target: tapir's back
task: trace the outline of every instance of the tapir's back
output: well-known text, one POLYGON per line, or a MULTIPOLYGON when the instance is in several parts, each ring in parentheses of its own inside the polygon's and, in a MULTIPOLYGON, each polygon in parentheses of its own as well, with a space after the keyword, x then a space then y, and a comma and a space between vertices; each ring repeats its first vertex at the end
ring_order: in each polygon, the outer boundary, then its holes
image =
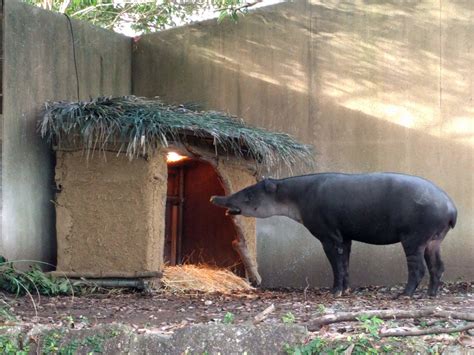
POLYGON ((346 238, 374 244, 389 244, 399 242, 403 236, 432 234, 444 228, 454 227, 456 220, 456 209, 452 201, 445 192, 428 180, 414 176, 392 173, 352 174, 331 174, 310 175, 306 177, 314 180, 314 186, 311 190, 313 199, 307 206, 308 212, 303 214, 305 220, 304 224, 315 234, 334 233, 339 234, 346 238), (308 220, 317 217, 315 221, 308 220))

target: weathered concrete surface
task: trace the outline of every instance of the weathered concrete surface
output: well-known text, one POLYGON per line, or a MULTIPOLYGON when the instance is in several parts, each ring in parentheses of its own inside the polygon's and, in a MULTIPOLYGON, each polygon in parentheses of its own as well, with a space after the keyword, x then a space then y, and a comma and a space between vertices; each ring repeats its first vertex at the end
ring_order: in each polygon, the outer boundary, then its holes
MULTIPOLYGON (((12 0, 4 0, 3 73, 3 169, 2 173, 3 195, 3 226, 0 241, 0 253, 11 259, 31 259, 55 262, 55 239, 53 195, 53 157, 48 144, 41 139, 36 129, 39 111, 46 100, 76 100, 76 80, 73 56, 72 39, 68 22, 65 16, 46 11, 12 0)), ((81 99, 102 95, 121 95, 130 93, 131 65, 131 39, 81 22, 72 21, 78 69, 80 94, 81 99)))
MULTIPOLYGON (((402 2, 343 2, 335 0, 294 1, 263 9, 241 19, 238 24, 229 22, 218 26, 212 21, 141 37, 133 53, 133 94, 148 96, 159 95, 171 102, 199 102, 210 108, 226 111, 244 117, 248 122, 276 130, 287 131, 303 141, 315 145, 318 171, 364 172, 372 171, 394 171, 424 176, 434 181, 451 195, 459 210, 458 224, 443 243, 443 253, 447 270, 444 279, 473 278, 474 226, 474 108, 472 103, 474 71, 474 55, 471 44, 474 40, 473 2, 452 1, 442 5, 432 1, 402 2)), ((284 217, 258 221, 258 258, 265 286, 284 286, 329 285, 331 281, 330 267, 318 242, 302 227, 284 217)), ((353 284, 388 284, 406 280, 405 258, 399 245, 384 247, 355 244, 351 264, 353 284)))
MULTIPOLYGON (((254 354, 284 354, 284 347, 288 344, 301 344, 309 334, 304 327, 296 325, 262 325, 258 326, 248 325, 229 325, 219 324, 195 325, 177 330, 171 335, 166 335, 150 331, 146 333, 138 333, 130 326, 118 324, 99 325, 92 328, 77 330, 73 329, 36 326, 31 329, 19 327, 9 328, 0 328, 0 336, 7 335, 14 343, 19 344, 21 339, 34 341, 29 344, 30 353, 44 352, 48 349, 68 353, 72 351, 76 354, 88 354, 92 351, 107 354, 204 354, 254 354)), ((28 345, 24 341, 22 345, 28 345)))
POLYGON ((247 353, 250 354, 279 354, 284 353, 284 346, 288 344, 301 344, 307 335, 307 331, 304 327, 295 325, 287 325, 237 326, 214 324, 216 325, 198 325, 177 331, 173 336, 173 353, 177 354, 186 352, 202 354, 206 351, 211 354, 215 354, 219 352, 230 355, 247 353))

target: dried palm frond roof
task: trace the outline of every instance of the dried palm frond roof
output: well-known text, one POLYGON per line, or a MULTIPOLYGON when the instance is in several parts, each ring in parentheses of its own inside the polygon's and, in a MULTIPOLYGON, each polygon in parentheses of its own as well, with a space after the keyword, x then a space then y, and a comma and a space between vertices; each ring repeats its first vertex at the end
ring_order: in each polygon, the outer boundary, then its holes
POLYGON ((307 163, 313 161, 310 146, 299 143, 287 134, 270 131, 248 125, 238 118, 214 111, 197 111, 181 106, 168 105, 157 99, 149 99, 132 96, 121 97, 100 97, 89 101, 71 102, 64 101, 46 103, 44 113, 39 127, 42 136, 61 147, 61 141, 80 143, 85 150, 105 150, 105 147, 118 144, 121 150, 132 158, 173 142, 186 143, 187 137, 195 137, 209 140, 222 151, 246 158, 250 158, 268 167, 274 166, 282 163, 290 167, 298 163, 307 163))

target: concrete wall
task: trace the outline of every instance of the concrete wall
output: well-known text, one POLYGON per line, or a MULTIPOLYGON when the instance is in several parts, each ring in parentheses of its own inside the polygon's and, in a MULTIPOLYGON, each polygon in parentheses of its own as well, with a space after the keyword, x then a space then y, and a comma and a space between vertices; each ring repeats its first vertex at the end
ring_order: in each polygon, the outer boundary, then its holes
MULTIPOLYGON (((3 6, 4 22, 3 51, 4 55, 3 72, 3 173, 3 226, 0 241, 0 253, 11 259, 31 259, 55 262, 55 245, 54 208, 51 201, 53 197, 53 157, 47 144, 41 139, 36 130, 39 111, 46 100, 77 100, 72 40, 69 24, 65 16, 49 12, 11 0, 5 0, 3 6)), ((100 95, 118 95, 129 94, 131 89, 131 42, 129 38, 82 23, 73 20, 73 29, 79 77, 80 97, 84 99, 100 95)))
MULTIPOLYGON (((420 175, 433 180, 452 196, 459 209, 458 225, 447 237, 442 248, 447 269, 445 278, 453 280, 459 277, 473 280, 474 228, 474 108, 472 103, 474 70, 474 23, 472 17, 474 2, 458 1, 443 2, 425 1, 400 2, 386 1, 371 2, 363 1, 314 0, 296 2, 274 6, 245 17, 237 24, 229 23, 218 26, 212 21, 142 37, 133 52, 133 92, 138 95, 151 96, 159 95, 171 102, 199 102, 210 108, 227 111, 245 118, 248 122, 287 132, 316 147, 317 170, 353 172, 394 171, 420 175)), ((265 286, 330 285, 331 279, 330 268, 319 243, 303 227, 281 217, 258 221, 258 259, 265 286)), ((355 243, 351 264, 353 284, 404 282, 406 276, 405 260, 400 246, 370 246, 355 243)))

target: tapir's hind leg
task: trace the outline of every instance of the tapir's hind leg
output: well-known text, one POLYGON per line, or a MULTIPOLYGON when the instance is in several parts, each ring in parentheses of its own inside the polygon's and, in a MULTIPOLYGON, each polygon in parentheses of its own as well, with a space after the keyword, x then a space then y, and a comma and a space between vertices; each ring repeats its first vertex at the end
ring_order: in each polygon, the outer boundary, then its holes
POLYGON ((349 263, 350 259, 351 245, 352 241, 350 240, 345 240, 343 243, 343 269, 344 273, 343 278, 343 288, 342 292, 345 293, 349 292, 350 287, 349 282, 349 263))
POLYGON ((404 291, 402 295, 411 297, 414 293, 425 273, 425 267, 423 261, 423 257, 425 245, 411 245, 409 238, 407 242, 401 241, 406 255, 407 260, 408 274, 408 281, 404 291))
POLYGON ((428 242, 424 254, 425 261, 430 275, 430 280, 428 288, 428 295, 433 297, 436 296, 440 283, 441 277, 444 271, 444 265, 441 259, 440 250, 440 246, 442 241, 447 233, 448 229, 447 229, 428 242))

